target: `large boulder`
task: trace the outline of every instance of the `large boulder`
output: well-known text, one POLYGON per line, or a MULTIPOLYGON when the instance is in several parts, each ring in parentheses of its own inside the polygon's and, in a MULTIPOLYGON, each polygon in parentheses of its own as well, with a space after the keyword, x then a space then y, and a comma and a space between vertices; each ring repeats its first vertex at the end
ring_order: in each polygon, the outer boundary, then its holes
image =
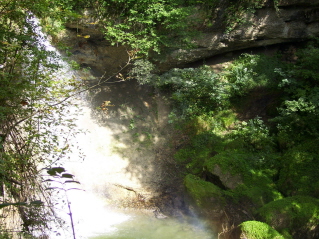
POLYGON ((319 218, 318 214, 319 206, 319 201, 318 199, 306 196, 296 196, 292 197, 289 197, 274 201, 267 204, 258 210, 258 212, 262 220, 275 229, 280 232, 283 232, 288 229, 291 233, 293 238, 299 239, 306 239, 319 238, 319 218))

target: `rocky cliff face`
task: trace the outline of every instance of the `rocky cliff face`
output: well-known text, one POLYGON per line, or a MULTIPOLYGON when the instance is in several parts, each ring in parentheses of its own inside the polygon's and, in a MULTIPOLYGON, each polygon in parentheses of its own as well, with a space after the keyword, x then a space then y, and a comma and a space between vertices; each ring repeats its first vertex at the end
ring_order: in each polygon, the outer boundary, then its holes
MULTIPOLYGON (((319 0, 280 0, 274 8, 274 0, 265 0, 264 6, 256 11, 245 16, 245 24, 238 25, 231 31, 227 34, 219 16, 222 15, 222 9, 217 9, 210 28, 206 28, 203 33, 194 40, 194 48, 188 50, 176 49, 169 49, 160 56, 154 56, 153 60, 157 63, 159 72, 163 72, 175 67, 182 67, 186 64, 227 52, 250 48, 273 45, 275 44, 302 41, 319 36, 319 0)), ((72 55, 73 59, 85 67, 90 67, 95 75, 100 75, 107 71, 113 73, 119 70, 119 65, 124 65, 127 60, 127 53, 125 47, 111 46, 108 42, 103 39, 103 36, 94 20, 86 16, 81 22, 68 24, 67 27, 69 29, 68 36, 64 39, 71 48, 72 55)))
MULTIPOLYGON (((90 18, 90 12, 86 12, 84 17, 78 22, 71 22, 66 25, 66 31, 60 35, 58 40, 68 46, 70 54, 68 58, 78 63, 82 69, 89 69, 90 73, 88 76, 87 80, 92 80, 92 77, 99 78, 103 76, 103 80, 107 80, 108 78, 116 75, 128 62, 128 50, 126 47, 118 45, 112 45, 107 41, 105 40, 103 35, 94 19, 90 18)), ((85 73, 83 77, 85 78, 85 73)))
POLYGON ((272 1, 267 1, 262 9, 257 9, 255 13, 246 15, 246 24, 239 25, 229 33, 225 33, 225 29, 221 28, 217 18, 214 19, 213 26, 200 36, 194 40, 195 48, 188 50, 175 49, 170 52, 160 64, 160 69, 164 71, 170 68, 182 66, 187 63, 211 57, 218 54, 249 48, 273 45, 275 44, 302 41, 310 38, 319 36, 319 0, 314 0, 310 1, 304 0, 280 0, 276 9, 272 1))

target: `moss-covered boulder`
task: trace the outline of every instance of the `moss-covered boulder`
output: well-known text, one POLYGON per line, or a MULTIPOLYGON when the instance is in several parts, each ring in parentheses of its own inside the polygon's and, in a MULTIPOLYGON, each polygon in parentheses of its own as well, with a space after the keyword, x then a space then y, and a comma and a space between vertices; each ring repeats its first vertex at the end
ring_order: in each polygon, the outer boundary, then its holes
POLYGON ((304 196, 295 196, 293 197, 289 197, 271 202, 259 209, 258 213, 262 219, 264 221, 268 224, 273 227, 280 232, 287 230, 289 231, 293 238, 311 239, 315 238, 319 238, 319 200, 315 198, 304 196))
POLYGON ((282 197, 281 193, 277 190, 276 186, 271 178, 271 174, 264 170, 253 169, 250 163, 251 162, 258 159, 258 155, 253 153, 240 150, 229 150, 220 153, 207 160, 205 164, 205 170, 218 177, 227 190, 226 194, 232 197, 236 201, 249 201, 253 203, 256 208, 264 205, 274 200, 281 199, 282 197))
POLYGON ((241 230, 241 237, 239 238, 254 239, 287 239, 283 236, 277 231, 267 224, 262 222, 256 221, 246 221, 242 223, 239 226, 241 230))
POLYGON ((220 188, 209 182, 203 180, 193 175, 190 174, 185 177, 184 182, 187 190, 190 195, 195 202, 198 207, 199 211, 204 215, 209 215, 209 217, 214 219, 219 218, 223 214, 223 210, 225 207, 226 203, 223 192, 220 188))
POLYGON ((228 151, 224 151, 206 160, 204 167, 206 171, 212 174, 217 176, 226 188, 230 189, 234 189, 239 185, 243 183, 244 178, 249 171, 249 168, 245 159, 247 156, 246 154, 238 150, 230 150, 228 151))

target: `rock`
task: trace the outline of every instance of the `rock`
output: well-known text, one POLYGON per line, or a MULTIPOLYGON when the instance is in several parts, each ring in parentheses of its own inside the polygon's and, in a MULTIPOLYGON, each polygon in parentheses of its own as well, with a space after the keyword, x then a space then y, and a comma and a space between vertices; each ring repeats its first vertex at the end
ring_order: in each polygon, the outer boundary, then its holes
MULTIPOLYGON (((265 1, 263 8, 257 9, 254 14, 250 13, 246 14, 247 23, 238 25, 231 31, 226 34, 225 25, 222 17, 224 10, 220 7, 212 13, 213 21, 211 22, 212 26, 203 30, 203 33, 193 40, 194 48, 186 50, 180 49, 165 49, 162 54, 158 55, 154 54, 151 60, 157 64, 158 72, 164 72, 172 68, 186 66, 186 64, 217 55, 238 50, 259 47, 264 47, 276 44, 302 41, 314 37, 319 36, 319 0, 307 1, 309 0, 280 0, 275 9, 272 1, 265 1)), ((109 71, 108 76, 116 72, 121 68, 116 66, 124 66, 128 60, 127 49, 123 46, 111 46, 110 42, 106 41, 96 19, 92 18, 93 14, 87 9, 83 18, 76 22, 70 22, 66 25, 68 29, 67 36, 62 39, 69 46, 71 46, 72 59, 79 63, 84 68, 90 68, 91 72, 96 76, 100 76, 109 71)), ((205 15, 199 8, 196 15, 204 21, 203 17, 205 15)))
POLYGON ((211 57, 215 55, 238 50, 257 47, 266 46, 282 43, 296 42, 305 40, 314 37, 319 36, 319 0, 311 1, 283 0, 279 2, 277 10, 272 6, 257 9, 255 13, 246 16, 248 20, 249 24, 238 25, 235 29, 226 34, 225 28, 219 23, 219 19, 215 19, 213 27, 201 35, 193 41, 195 48, 187 50, 174 49, 168 54, 158 63, 160 72, 166 71, 171 68, 178 67, 182 67, 188 63, 211 57))
POLYGON ((164 219, 169 218, 167 216, 162 213, 161 213, 159 209, 157 209, 153 211, 155 218, 160 219, 164 219))
POLYGON ((268 203, 258 210, 258 213, 261 219, 278 231, 282 231, 288 229, 291 234, 292 238, 305 239, 319 238, 319 218, 317 213, 319 208, 319 199, 306 196, 294 196, 292 197, 288 197, 268 203))
POLYGON ((234 189, 239 185, 243 183, 242 178, 239 174, 233 174, 227 171, 225 172, 221 169, 219 165, 215 165, 214 170, 213 168, 212 174, 213 174, 219 177, 220 181, 222 182, 224 186, 230 189, 234 189))
MULTIPOLYGON (((70 22, 66 24, 66 31, 54 40, 62 43, 69 47, 69 59, 78 63, 82 69, 86 69, 90 71, 91 75, 98 78, 102 76, 104 80, 109 77, 114 76, 128 63, 129 58, 127 48, 123 46, 112 45, 104 39, 104 35, 93 18, 89 17, 89 12, 85 12, 85 17, 79 20, 79 22, 70 22)), ((85 78, 85 74, 81 77, 85 78)), ((92 79, 84 79, 88 81, 92 79)))

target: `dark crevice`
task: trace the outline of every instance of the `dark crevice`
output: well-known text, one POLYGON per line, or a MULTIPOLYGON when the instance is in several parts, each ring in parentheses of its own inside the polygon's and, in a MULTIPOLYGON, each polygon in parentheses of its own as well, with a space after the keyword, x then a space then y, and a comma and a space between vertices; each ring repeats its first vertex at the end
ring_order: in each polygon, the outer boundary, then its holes
POLYGON ((206 171, 206 172, 203 173, 203 177, 202 177, 205 181, 210 182, 217 186, 223 190, 227 190, 228 189, 222 182, 219 177, 211 173, 206 171))

